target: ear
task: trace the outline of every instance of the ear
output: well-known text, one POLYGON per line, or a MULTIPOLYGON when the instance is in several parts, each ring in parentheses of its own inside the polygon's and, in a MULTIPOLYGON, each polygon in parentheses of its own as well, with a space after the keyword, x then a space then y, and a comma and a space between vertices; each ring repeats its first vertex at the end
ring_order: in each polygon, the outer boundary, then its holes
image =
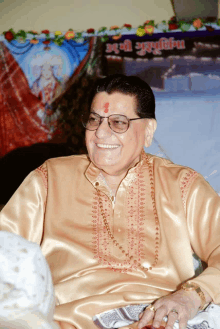
POLYGON ((154 133, 157 127, 157 123, 155 119, 147 119, 147 123, 145 131, 145 147, 149 147, 151 144, 153 139, 154 133))

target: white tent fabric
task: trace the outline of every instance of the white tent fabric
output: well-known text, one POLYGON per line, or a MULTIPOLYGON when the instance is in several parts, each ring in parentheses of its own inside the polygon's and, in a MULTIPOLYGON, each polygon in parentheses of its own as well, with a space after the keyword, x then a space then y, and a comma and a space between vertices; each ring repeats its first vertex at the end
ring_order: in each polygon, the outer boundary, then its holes
POLYGON ((207 93, 181 93, 159 92, 155 91, 156 103, 156 114, 158 126, 154 138, 152 145, 144 151, 169 159, 175 163, 190 167, 201 173, 220 196, 220 98, 219 94, 207 93))

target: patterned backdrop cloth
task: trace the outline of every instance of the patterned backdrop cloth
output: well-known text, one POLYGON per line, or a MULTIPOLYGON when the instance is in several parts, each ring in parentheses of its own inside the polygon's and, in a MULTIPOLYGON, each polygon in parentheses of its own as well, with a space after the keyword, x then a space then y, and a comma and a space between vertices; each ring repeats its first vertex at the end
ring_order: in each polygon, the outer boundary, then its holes
POLYGON ((28 241, 22 237, 9 232, 1 231, 0 234, 0 318, 0 329, 11 329, 25 328, 42 329, 58 329, 58 327, 53 321, 53 314, 55 305, 55 301, 52 280, 49 268, 40 248, 37 244, 28 241))

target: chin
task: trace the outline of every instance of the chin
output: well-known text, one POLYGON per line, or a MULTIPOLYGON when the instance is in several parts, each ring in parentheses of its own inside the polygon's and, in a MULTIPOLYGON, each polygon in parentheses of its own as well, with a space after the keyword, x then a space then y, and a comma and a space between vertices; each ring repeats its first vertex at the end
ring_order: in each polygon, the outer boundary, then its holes
POLYGON ((103 169, 100 167, 111 167, 119 165, 117 164, 119 163, 114 160, 100 159, 94 159, 94 161, 92 161, 95 165, 101 169, 103 169))
POLYGON ((101 165, 110 166, 116 165, 121 162, 122 162, 121 149, 120 149, 116 151, 96 150, 93 150, 95 151, 91 153, 91 157, 90 158, 93 163, 97 165, 101 165))

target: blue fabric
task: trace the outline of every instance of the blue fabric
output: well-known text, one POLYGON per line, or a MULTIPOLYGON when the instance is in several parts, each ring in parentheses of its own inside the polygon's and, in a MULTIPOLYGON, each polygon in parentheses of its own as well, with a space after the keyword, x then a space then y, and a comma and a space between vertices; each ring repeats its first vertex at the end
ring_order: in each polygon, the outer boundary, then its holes
POLYGON ((156 131, 152 145, 144 151, 169 159, 175 163, 190 167, 202 174, 220 196, 220 95, 216 93, 195 93, 189 92, 177 93, 163 92, 155 91, 156 103, 156 114, 158 126, 156 131))

